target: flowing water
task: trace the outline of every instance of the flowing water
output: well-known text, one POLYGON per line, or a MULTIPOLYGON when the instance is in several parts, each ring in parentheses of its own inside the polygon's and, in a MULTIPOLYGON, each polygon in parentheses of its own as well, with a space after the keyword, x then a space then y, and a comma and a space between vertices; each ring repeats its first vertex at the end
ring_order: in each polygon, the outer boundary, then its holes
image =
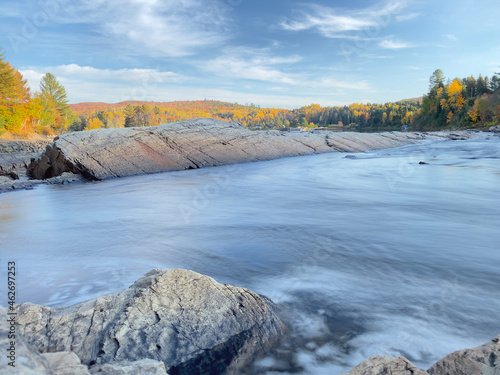
POLYGON ((500 137, 478 140, 437 142, 347 156, 337 153, 127 178, 98 182, 57 186, 41 186, 34 190, 0 194, 0 233, 2 281, 7 260, 16 259, 19 272, 17 282, 18 300, 53 306, 68 305, 125 288, 152 268, 186 268, 214 277, 217 281, 242 286, 268 296, 286 308, 291 334, 283 345, 254 363, 250 373, 342 374, 370 355, 403 355, 424 369, 452 351, 485 343, 500 332, 500 137))

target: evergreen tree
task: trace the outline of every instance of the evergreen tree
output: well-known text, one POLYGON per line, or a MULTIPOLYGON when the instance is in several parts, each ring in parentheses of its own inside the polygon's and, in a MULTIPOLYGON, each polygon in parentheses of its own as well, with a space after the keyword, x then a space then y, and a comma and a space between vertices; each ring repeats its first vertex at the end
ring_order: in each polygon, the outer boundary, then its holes
POLYGON ((440 87, 444 87, 444 83, 445 77, 443 71, 440 69, 436 69, 431 76, 429 81, 430 83, 429 92, 437 86, 440 87))
POLYGON ((496 94, 500 94, 500 78, 498 75, 494 75, 491 79, 489 84, 489 88, 492 93, 496 94))
POLYGON ((69 114, 70 108, 68 104, 67 94, 64 86, 59 83, 55 77, 50 73, 46 73, 42 78, 40 84, 40 88, 42 96, 47 100, 51 100, 54 104, 61 116, 66 116, 69 114))

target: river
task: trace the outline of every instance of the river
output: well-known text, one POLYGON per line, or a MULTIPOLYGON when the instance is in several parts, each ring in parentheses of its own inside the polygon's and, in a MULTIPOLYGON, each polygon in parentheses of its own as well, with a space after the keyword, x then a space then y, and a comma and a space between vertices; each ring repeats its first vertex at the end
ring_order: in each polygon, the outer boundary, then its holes
POLYGON ((174 172, 79 184, 45 186, 0 195, 0 233, 2 280, 7 260, 16 260, 19 272, 17 280, 18 302, 30 302, 52 306, 69 305, 110 292, 122 290, 153 268, 186 268, 214 277, 217 281, 245 287, 265 295, 287 308, 291 337, 279 348, 253 364, 250 373, 342 374, 370 355, 405 356, 424 370, 451 351, 480 345, 500 333, 500 137, 492 136, 485 140, 443 141, 359 154, 326 154, 187 171, 174 172))

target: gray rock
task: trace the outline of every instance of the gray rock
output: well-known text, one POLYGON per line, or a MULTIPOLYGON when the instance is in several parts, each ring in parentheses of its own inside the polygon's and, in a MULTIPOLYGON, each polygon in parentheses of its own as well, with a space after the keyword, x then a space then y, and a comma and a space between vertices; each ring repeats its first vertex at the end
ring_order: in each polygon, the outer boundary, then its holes
POLYGON ((220 284, 211 278, 192 271, 180 270, 153 270, 137 281, 125 291, 108 295, 69 307, 52 308, 27 303, 17 306, 19 330, 29 342, 43 352, 74 351, 85 365, 100 364, 121 361, 134 361, 147 358, 163 362, 167 369, 186 374, 231 372, 248 364, 256 355, 272 346, 282 335, 283 325, 275 313, 272 302, 246 289, 220 284))
POLYGON ((90 375, 87 367, 81 364, 80 360, 75 353, 71 352, 58 352, 56 353, 43 353, 42 356, 46 359, 48 364, 52 370, 55 375, 90 375))
POLYGON ((358 365, 347 374, 344 375, 429 375, 426 371, 418 368, 405 358, 401 357, 396 358, 388 356, 374 356, 365 360, 358 365))
POLYGON ((427 372, 432 375, 500 375, 500 335, 486 344, 470 349, 460 350, 450 354, 433 365, 427 372))
POLYGON ((123 362, 118 362, 92 366, 90 369, 90 374, 103 375, 167 375, 166 369, 164 364, 165 363, 149 359, 139 360, 140 361, 130 362, 125 361, 123 362))
POLYGON ((54 375, 49 365, 44 357, 40 354, 38 350, 27 342, 19 333, 17 329, 11 331, 10 323, 8 323, 9 317, 5 308, 0 307, 0 374, 25 375, 54 375), (9 363, 15 366, 8 365, 9 363))
MULTIPOLYGON (((89 180, 99 180, 116 177, 176 170, 193 169, 208 166, 216 166, 234 163, 276 159, 277 158, 338 151, 343 152, 359 152, 400 146, 424 141, 430 139, 447 139, 447 133, 426 134, 418 133, 374 133, 370 134, 358 133, 257 131, 250 131, 237 122, 227 122, 211 119, 194 119, 147 128, 102 129, 67 134, 56 137, 53 143, 48 145, 43 155, 28 166, 28 174, 35 179, 44 179, 57 176, 64 172, 70 172, 80 174, 89 180)), ((480 135, 463 132, 463 136, 471 137, 480 135)))
POLYGON ((490 132, 500 132, 500 125, 495 125, 497 126, 491 126, 489 129, 490 132))

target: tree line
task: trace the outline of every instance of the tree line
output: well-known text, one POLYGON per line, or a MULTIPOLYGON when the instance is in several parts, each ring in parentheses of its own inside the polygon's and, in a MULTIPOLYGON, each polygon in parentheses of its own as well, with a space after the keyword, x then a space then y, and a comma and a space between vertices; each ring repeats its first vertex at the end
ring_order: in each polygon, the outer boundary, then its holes
POLYGON ((65 89, 52 74, 48 73, 43 76, 40 83, 40 91, 32 94, 26 81, 18 70, 12 67, 6 60, 0 48, 0 136, 6 133, 26 137, 34 133, 52 136, 66 131, 74 117, 70 107, 65 89))
POLYGON ((472 128, 483 129, 500 123, 500 72, 490 78, 481 76, 447 80, 441 70, 436 70, 430 78, 429 90, 425 97, 384 104, 354 103, 349 105, 323 107, 318 104, 313 104, 292 110, 275 108, 262 108, 257 105, 232 103, 210 100, 163 102, 146 102, 128 101, 114 104, 102 103, 82 103, 69 105, 66 90, 51 73, 44 74, 40 84, 40 91, 32 94, 20 72, 11 66, 0 52, 0 136, 6 133, 25 137, 34 133, 50 136, 72 131, 80 131, 104 128, 137 127, 153 126, 195 118, 213 118, 228 121, 238 121, 251 130, 274 129, 286 130, 292 128, 310 129, 318 128, 367 132, 408 129, 415 130, 430 130, 472 128))
POLYGON ((462 79, 458 78, 450 79, 445 83, 446 79, 442 70, 437 69, 430 78, 429 92, 423 98, 420 112, 412 124, 415 130, 430 130, 448 128, 454 129, 459 128, 476 128, 483 129, 500 123, 500 73, 497 73, 490 78, 481 75, 477 78, 471 76, 462 79))

